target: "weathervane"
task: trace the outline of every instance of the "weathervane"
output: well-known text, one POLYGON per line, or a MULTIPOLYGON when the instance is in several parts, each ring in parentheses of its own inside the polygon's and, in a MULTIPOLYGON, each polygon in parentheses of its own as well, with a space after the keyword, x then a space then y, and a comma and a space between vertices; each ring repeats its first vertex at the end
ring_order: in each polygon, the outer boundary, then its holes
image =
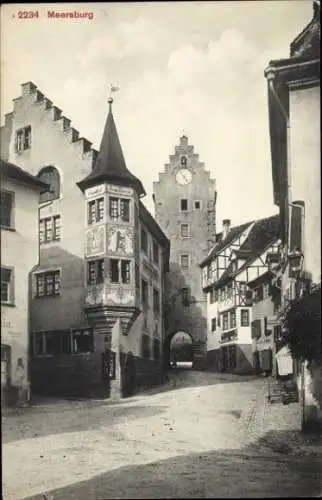
POLYGON ((119 86, 112 84, 110 84, 110 96, 108 100, 109 105, 110 103, 110 107, 113 102, 112 93, 113 93, 119 90, 120 88, 119 86))

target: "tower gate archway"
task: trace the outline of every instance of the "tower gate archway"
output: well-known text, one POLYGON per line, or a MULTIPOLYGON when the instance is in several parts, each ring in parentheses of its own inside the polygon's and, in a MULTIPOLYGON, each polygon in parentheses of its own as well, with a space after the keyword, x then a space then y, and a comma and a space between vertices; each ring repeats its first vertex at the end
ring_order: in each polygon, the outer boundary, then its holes
POLYGON ((180 330, 172 333, 167 336, 164 341, 163 354, 164 369, 168 370, 174 365, 178 362, 192 362, 192 367, 194 360, 195 342, 191 334, 185 331, 180 330))

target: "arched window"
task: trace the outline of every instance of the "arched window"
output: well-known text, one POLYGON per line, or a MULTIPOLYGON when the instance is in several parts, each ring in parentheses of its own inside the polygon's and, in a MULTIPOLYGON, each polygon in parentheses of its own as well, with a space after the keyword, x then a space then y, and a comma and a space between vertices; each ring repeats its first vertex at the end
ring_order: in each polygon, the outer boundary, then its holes
POLYGON ((39 202, 42 203, 48 201, 54 200, 60 197, 60 176, 58 170, 53 166, 49 166, 42 168, 38 174, 38 178, 42 181, 50 185, 50 190, 40 194, 39 202))

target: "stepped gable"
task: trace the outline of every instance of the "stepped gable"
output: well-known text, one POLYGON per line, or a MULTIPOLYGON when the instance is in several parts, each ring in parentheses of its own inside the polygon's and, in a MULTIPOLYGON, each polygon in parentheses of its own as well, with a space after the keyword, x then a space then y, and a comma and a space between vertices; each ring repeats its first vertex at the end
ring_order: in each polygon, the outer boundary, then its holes
POLYGON ((112 104, 113 100, 109 98, 109 110, 102 138, 99 152, 92 171, 85 179, 77 183, 82 191, 101 182, 110 182, 125 186, 133 187, 136 191, 139 197, 145 195, 145 190, 140 180, 136 177, 127 169, 112 112, 112 104))
MULTIPOLYGON (((33 82, 30 81, 22 84, 21 83, 22 95, 12 100, 15 101, 20 99, 25 95, 33 96, 35 104, 43 106, 44 111, 50 114, 53 122, 60 122, 61 124, 62 130, 71 143, 79 143, 82 149, 83 154, 92 154, 92 164, 94 164, 98 154, 96 150, 91 147, 92 142, 85 138, 79 136, 79 131, 73 127, 70 119, 62 115, 62 110, 52 103, 53 102, 44 95, 33 82)), ((10 122, 13 116, 14 112, 10 112, 5 115, 5 126, 10 122)))

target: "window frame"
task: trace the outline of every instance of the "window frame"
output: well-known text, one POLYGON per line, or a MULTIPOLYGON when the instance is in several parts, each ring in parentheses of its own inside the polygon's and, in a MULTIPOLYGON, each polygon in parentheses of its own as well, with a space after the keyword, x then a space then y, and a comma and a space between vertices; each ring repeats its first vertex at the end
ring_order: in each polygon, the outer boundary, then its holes
POLYGON ((258 318, 258 319, 253 320, 251 323, 251 336, 252 340, 257 340, 261 338, 262 334, 262 328, 261 319, 258 318))
POLYGON ((1 266, 1 306, 14 306, 15 304, 15 277, 14 268, 12 267, 5 266, 1 266), (7 300, 3 300, 2 295, 3 290, 2 287, 3 283, 7 285, 7 300), (3 272, 5 272, 9 273, 9 280, 7 281, 3 279, 3 272))
POLYGON ((133 275, 132 270, 132 259, 114 258, 108 258, 108 278, 110 283, 115 284, 131 284, 133 280, 132 275, 133 275), (117 281, 112 278, 112 263, 117 269, 117 273, 118 277, 117 281), (128 279, 124 282, 124 272, 128 273, 128 279), (124 270, 124 266, 128 266, 126 270, 124 270))
POLYGON ((153 311, 156 315, 160 315, 161 303, 161 299, 160 301, 161 296, 160 292, 161 291, 154 287, 153 288, 153 311))
POLYGON ((93 259, 87 260, 86 271, 86 283, 88 287, 100 285, 104 283, 106 275, 105 270, 105 259, 103 258, 101 259, 93 259), (90 269, 91 265, 93 268, 93 270, 95 278, 92 282, 90 278, 92 272, 90 269))
POLYGON ((188 254, 180 254, 180 269, 183 271, 188 271, 190 268, 190 255, 188 254), (182 263, 182 259, 183 257, 187 257, 188 266, 187 264, 187 266, 183 266, 182 263))
POLYGON ((237 327, 237 326, 236 310, 232 309, 229 313, 229 320, 230 328, 233 329, 237 327))
POLYGON ((88 328, 84 327, 80 328, 76 328, 71 330, 71 354, 75 355, 79 355, 88 354, 94 352, 94 338, 93 329, 89 327, 88 328), (90 340, 91 344, 90 349, 79 350, 75 349, 75 337, 78 333, 81 338, 81 335, 86 333, 90 336, 90 340))
POLYGON ((201 200, 195 200, 194 203, 194 210, 201 210, 202 208, 202 204, 201 200), (199 203, 199 207, 196 206, 197 203, 199 203))
POLYGON ((224 331, 229 330, 229 316, 228 312, 224 312, 222 315, 222 330, 224 331))
POLYGON ((180 198, 180 212, 184 212, 185 213, 189 211, 189 203, 187 198, 180 198), (188 208, 184 209, 182 208, 183 204, 183 202, 186 202, 186 207, 188 208))
POLYGON ((105 197, 103 196, 96 197, 98 198, 88 200, 87 203, 87 226, 92 226, 96 224, 101 223, 105 221, 106 206, 105 205, 105 197), (102 208, 100 208, 100 203, 102 204, 102 208), (94 208, 94 210, 91 209, 94 208))
POLYGON ((180 226, 180 237, 183 239, 189 239, 190 237, 190 225, 187 223, 181 223, 180 226), (183 231, 183 227, 184 227, 188 230, 185 232, 183 231))
POLYGON ((120 222, 131 223, 131 199, 117 196, 109 195, 108 200, 108 216, 110 221, 115 222, 120 222), (127 206, 127 210, 128 211, 124 210, 124 206, 127 206), (127 213, 127 217, 123 217, 125 213, 127 213), (114 207, 112 207, 112 202, 114 203, 114 207), (111 214, 114 213, 114 215, 111 214))
POLYGON ((71 356, 72 355, 86 354, 94 352, 94 336, 92 327, 88 326, 89 327, 83 327, 66 330, 55 330, 33 331, 31 334, 31 340, 32 358, 47 357, 51 357, 63 355, 71 356), (75 350, 75 346, 74 337, 76 332, 81 334, 87 332, 90 334, 90 344, 91 342, 90 350, 86 349, 79 351, 75 350), (37 347, 37 340, 40 339, 41 353, 37 347), (52 349, 48 346, 52 345, 52 349), (67 347, 67 349, 63 347, 67 347))
POLYGON ((160 260, 160 251, 158 243, 154 240, 153 239, 152 248, 152 259, 154 264, 158 266, 159 266, 160 260))
POLYGON ((16 153, 21 153, 26 150, 31 148, 32 142, 31 137, 32 139, 31 130, 31 125, 29 125, 16 130, 15 139, 15 149, 16 153), (18 147, 18 143, 20 143, 18 140, 19 137, 21 139, 21 147, 18 147), (26 141, 26 139, 27 138, 30 140, 26 141))
POLYGON ((39 244, 42 245, 50 243, 55 242, 61 241, 61 214, 51 216, 42 218, 39 219, 39 244), (46 222, 51 221, 51 226, 50 231, 51 237, 48 239, 47 234, 46 222), (57 221, 59 221, 59 225, 57 226, 57 221), (56 228, 59 227, 59 232, 56 228), (57 237, 57 232, 59 233, 57 237))
POLYGON ((270 284, 268 283, 263 283, 263 300, 267 299, 268 297, 269 299, 270 293, 270 284))
POLYGON ((148 280, 143 277, 141 277, 141 302, 144 309, 147 309, 149 306, 149 285, 148 280), (146 290, 146 298, 145 295, 144 290, 146 290), (144 287, 143 285, 144 283, 144 287), (146 284, 146 288, 145 286, 146 284))
POLYGON ((243 308, 241 308, 240 315, 240 323, 241 327, 249 327, 250 325, 250 313, 249 309, 243 308), (243 321, 243 314, 246 314, 247 312, 247 321, 243 321))
POLYGON ((52 298, 58 297, 62 295, 61 291, 62 287, 61 280, 62 282, 62 271, 59 267, 59 269, 54 269, 38 271, 34 273, 35 281, 35 289, 34 298, 39 299, 51 297, 52 298), (52 276, 52 287, 53 293, 47 293, 48 289, 48 278, 52 276), (39 289, 40 287, 39 282, 42 277, 43 281, 43 287, 44 293, 42 294, 39 293, 39 289), (57 275, 59 279, 56 279, 57 275), (58 285, 56 289, 56 284, 58 285))
POLYGON ((149 244, 148 231, 143 227, 141 227, 140 236, 140 248, 147 256, 149 253, 149 244), (144 238, 143 236, 144 234, 144 238))
POLYGON ((15 229, 15 217, 14 219, 15 211, 15 192, 7 189, 2 189, 2 187, 0 191, 1 199, 1 219, 0 223, 1 229, 14 231, 15 229), (11 204, 9 214, 9 225, 5 224, 2 223, 5 222, 2 217, 3 217, 4 209, 4 205, 3 201, 5 196, 8 196, 10 200, 11 204))
POLYGON ((215 317, 211 319, 211 332, 215 332, 217 328, 217 317, 215 317))

